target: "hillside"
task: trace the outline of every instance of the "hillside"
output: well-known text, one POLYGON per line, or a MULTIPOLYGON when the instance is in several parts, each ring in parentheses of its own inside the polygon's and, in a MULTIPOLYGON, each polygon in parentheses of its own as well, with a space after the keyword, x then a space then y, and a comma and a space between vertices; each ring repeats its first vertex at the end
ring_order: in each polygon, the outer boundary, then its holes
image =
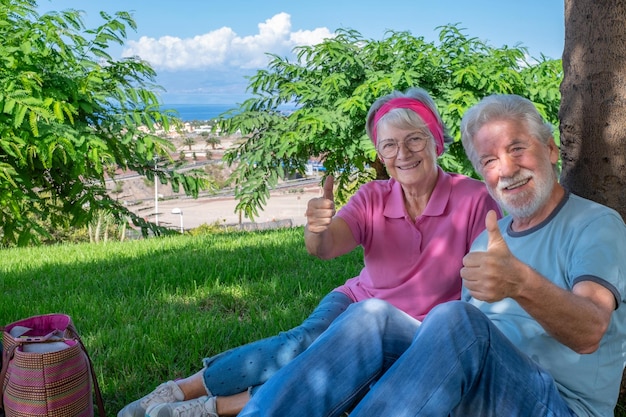
MULTIPOLYGON (((241 223, 248 223, 253 221, 244 217, 240 218, 235 209, 237 202, 228 188, 217 192, 202 192, 198 199, 193 199, 185 195, 183 191, 173 192, 171 186, 158 183, 156 189, 158 196, 158 218, 159 224, 179 229, 181 220, 185 230, 205 224, 237 225, 241 223), (171 213, 175 209, 179 209, 183 214, 171 213)), ((266 205, 253 220, 258 223, 268 223, 288 221, 289 225, 297 226, 305 224, 304 212, 308 199, 320 196, 319 178, 313 178, 284 182, 273 192, 266 205)), ((155 185, 132 172, 118 172, 114 180, 107 181, 107 187, 113 197, 124 202, 130 210, 150 221, 156 221, 155 210, 155 185)), ((208 170, 220 182, 226 181, 233 170, 222 162, 223 153, 240 137, 223 137, 213 150, 200 136, 193 145, 184 145, 184 138, 174 136, 171 139, 176 148, 176 153, 172 154, 172 159, 178 159, 182 151, 186 155, 187 167, 208 170)))

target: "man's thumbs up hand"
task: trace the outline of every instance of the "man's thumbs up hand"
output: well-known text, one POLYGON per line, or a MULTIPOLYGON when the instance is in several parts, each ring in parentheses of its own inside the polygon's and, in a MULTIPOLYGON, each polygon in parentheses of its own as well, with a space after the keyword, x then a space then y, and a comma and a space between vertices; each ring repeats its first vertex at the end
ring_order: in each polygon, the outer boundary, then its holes
POLYGON ((497 221, 497 217, 495 211, 488 211, 485 221, 486 231, 488 235, 487 251, 483 252, 471 252, 464 257, 461 272, 464 286, 468 289, 474 298, 485 301, 492 302, 517 294, 518 288, 521 283, 515 276, 515 265, 519 262, 511 253, 500 231, 497 221))
POLYGON ((325 231, 330 224, 335 213, 334 198, 333 187, 334 189, 334 177, 330 174, 326 179, 323 186, 323 196, 309 200, 305 214, 307 218, 307 228, 309 232, 316 233, 321 233, 325 231))
POLYGON ((496 251, 502 248, 508 251, 508 247, 502 235, 498 226, 496 212, 490 209, 486 216, 485 222, 486 230, 488 234, 488 241, 487 250, 488 252, 493 250, 496 251))

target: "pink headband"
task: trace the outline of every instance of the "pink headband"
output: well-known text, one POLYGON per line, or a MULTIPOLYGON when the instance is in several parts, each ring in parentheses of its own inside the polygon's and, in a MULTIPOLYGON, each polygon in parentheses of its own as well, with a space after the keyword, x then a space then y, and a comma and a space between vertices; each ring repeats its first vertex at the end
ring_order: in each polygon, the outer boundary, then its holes
POLYGON ((421 102, 415 99, 406 97, 396 97, 383 104, 376 114, 373 121, 372 132, 374 145, 377 146, 377 125, 380 119, 390 111, 397 108, 409 109, 415 112, 425 123, 433 135, 436 141, 437 154, 442 155, 444 147, 443 127, 438 121, 432 110, 421 102))

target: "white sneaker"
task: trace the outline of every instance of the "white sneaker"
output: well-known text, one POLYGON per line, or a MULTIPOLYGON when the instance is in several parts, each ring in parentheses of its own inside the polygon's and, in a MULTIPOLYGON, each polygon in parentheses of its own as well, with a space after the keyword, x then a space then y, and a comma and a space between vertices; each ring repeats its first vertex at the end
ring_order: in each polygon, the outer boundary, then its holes
POLYGON ((144 417, 148 408, 155 405, 165 403, 171 403, 184 400, 184 394, 177 384, 173 381, 168 381, 158 386, 155 390, 143 397, 129 404, 117 413, 117 417, 144 417))
POLYGON ((147 417, 219 417, 219 416, 216 410, 216 397, 203 396, 192 400, 170 403, 157 404, 148 408, 145 415, 147 417))

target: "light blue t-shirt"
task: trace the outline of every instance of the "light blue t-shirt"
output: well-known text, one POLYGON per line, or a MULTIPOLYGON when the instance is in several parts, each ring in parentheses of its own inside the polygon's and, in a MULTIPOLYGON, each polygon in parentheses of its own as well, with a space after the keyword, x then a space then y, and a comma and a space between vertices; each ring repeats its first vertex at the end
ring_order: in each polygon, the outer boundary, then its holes
MULTIPOLYGON (((559 390, 571 409, 579 416, 612 416, 617 399, 625 361, 626 335, 626 308, 623 303, 626 292, 626 226, 618 213, 612 209, 567 192, 562 202, 544 222, 533 228, 522 232, 515 232, 510 229, 512 217, 508 216, 498 221, 502 234, 512 253, 523 262, 560 287, 571 290, 575 283, 585 280, 591 280, 607 288, 614 294, 617 307, 599 347, 593 354, 578 354, 554 339, 515 301, 508 298, 492 304, 471 298, 468 291, 463 287, 463 298, 483 311, 506 336, 522 351, 551 373, 556 381, 559 390)), ((486 251, 487 235, 484 231, 473 243, 471 251, 486 251)))

